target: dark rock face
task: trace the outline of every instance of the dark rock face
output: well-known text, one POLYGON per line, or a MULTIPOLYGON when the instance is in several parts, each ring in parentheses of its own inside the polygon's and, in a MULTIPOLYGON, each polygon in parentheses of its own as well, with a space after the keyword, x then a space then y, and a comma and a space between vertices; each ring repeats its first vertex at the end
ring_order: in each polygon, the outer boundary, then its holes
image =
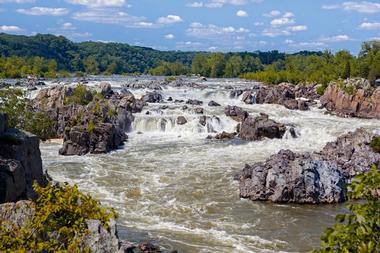
POLYGON ((240 95, 244 93, 244 90, 232 90, 230 93, 230 98, 236 98, 240 96, 240 95))
POLYGON ((148 93, 144 95, 141 99, 143 102, 152 103, 159 103, 163 101, 163 98, 161 94, 157 92, 148 92, 148 93))
POLYGON ((183 125, 187 123, 188 122, 184 116, 179 116, 176 121, 178 125, 183 125))
POLYGON ((248 116, 242 123, 240 128, 239 137, 244 140, 254 141, 259 140, 265 137, 270 138, 282 138, 286 131, 286 127, 285 126, 274 121, 269 119, 267 115, 263 114, 257 117, 248 116))
POLYGON ((203 114, 204 113, 204 109, 200 107, 196 108, 195 109, 195 113, 198 114, 203 114))
POLYGON ((358 80, 350 79, 345 81, 341 84, 331 83, 327 88, 324 94, 321 98, 321 103, 328 111, 333 112, 339 115, 359 117, 362 118, 375 118, 380 119, 380 87, 374 88, 369 85, 368 81, 360 79, 358 80), (345 92, 344 89, 346 88, 352 90, 352 92, 345 92))
POLYGON ((199 100, 195 100, 189 99, 186 101, 186 104, 193 105, 202 105, 203 103, 203 102, 199 100))
POLYGON ((214 138, 218 140, 227 140, 234 139, 237 133, 228 133, 224 131, 221 133, 217 134, 214 138))
POLYGON ((117 148, 122 145, 127 138, 124 131, 120 128, 116 128, 113 124, 107 123, 103 123, 98 125, 90 132, 83 129, 83 127, 77 126, 70 129, 65 133, 63 146, 59 152, 62 155, 84 155, 88 153, 96 154, 109 152, 117 148))
POLYGON ((40 156, 39 141, 37 136, 15 129, 9 129, 7 126, 7 116, 3 114, 0 114, 0 119, 5 120, 0 123, 0 203, 19 200, 25 198, 34 198, 35 194, 32 188, 32 185, 34 181, 41 185, 45 185, 46 181, 42 167, 42 161, 40 156))
POLYGON ((334 142, 328 143, 320 152, 296 154, 288 150, 282 150, 277 154, 271 156, 264 162, 248 165, 244 168, 239 177, 240 187, 240 196, 244 198, 248 198, 252 200, 269 201, 283 203, 309 203, 313 204, 324 203, 337 203, 345 201, 346 197, 346 190, 345 185, 352 177, 369 169, 371 165, 380 163, 380 154, 373 152, 367 144, 372 139, 374 135, 362 129, 358 129, 357 131, 341 136, 334 142))
POLYGON ((245 120, 248 116, 248 112, 244 111, 241 107, 235 106, 227 106, 224 111, 226 116, 228 116, 232 118, 236 121, 241 122, 245 120))
POLYGON ((100 82, 100 86, 101 92, 100 92, 103 96, 108 98, 112 96, 114 92, 113 91, 111 86, 112 85, 106 82, 102 82, 101 84, 100 82))
POLYGON ((212 100, 208 103, 208 106, 212 107, 216 107, 221 106, 220 104, 212 100))

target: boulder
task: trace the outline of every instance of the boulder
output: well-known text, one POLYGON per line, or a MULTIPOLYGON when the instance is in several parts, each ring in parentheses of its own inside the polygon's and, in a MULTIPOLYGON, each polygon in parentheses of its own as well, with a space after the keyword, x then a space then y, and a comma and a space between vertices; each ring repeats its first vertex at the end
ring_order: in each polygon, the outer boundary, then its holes
POLYGON ((252 92, 254 91, 248 91, 244 92, 244 93, 242 97, 242 101, 247 104, 255 104, 256 102, 256 95, 252 92))
POLYGON ((218 140, 227 140, 234 139, 237 133, 229 133, 224 131, 221 133, 217 134, 214 138, 218 140))
POLYGON ((179 125, 183 125, 187 123, 188 122, 184 116, 181 116, 177 117, 176 123, 179 125))
POLYGON ((257 117, 248 116, 242 123, 240 128, 239 137, 244 140, 254 141, 259 140, 265 137, 268 138, 282 138, 286 131, 286 127, 285 126, 274 121, 269 119, 268 115, 262 114, 257 117))
POLYGON ((193 99, 188 99, 186 102, 186 104, 193 105, 201 105, 204 103, 202 101, 193 99))
POLYGON ((108 97, 112 96, 114 92, 113 91, 110 83, 105 82, 101 82, 103 83, 100 83, 99 88, 100 86, 100 92, 104 97, 108 97))
POLYGON ((150 103, 159 103, 163 101, 163 98, 161 94, 157 92, 148 92, 148 93, 144 95, 141 99, 143 102, 150 103))
POLYGON ((266 161, 246 166, 239 175, 239 179, 240 197, 254 200, 267 201, 283 203, 307 203, 311 204, 326 203, 338 203, 346 200, 346 183, 356 175, 369 170, 372 164, 380 165, 380 154, 372 151, 368 144, 375 135, 363 129, 359 129, 353 132, 343 135, 333 142, 328 143, 322 150, 318 152, 294 153, 289 150, 282 150, 277 154, 271 156, 266 161))
POLYGON ((195 110, 194 110, 196 114, 203 114, 204 113, 204 109, 201 107, 197 107, 199 108, 195 108, 195 110))
POLYGON ((244 93, 244 90, 232 90, 230 93, 230 98, 237 98, 244 93))
POLYGON ((234 119, 235 121, 242 122, 248 117, 248 112, 243 110, 241 107, 235 106, 227 106, 224 110, 225 115, 230 117, 234 119))
POLYGON ((212 107, 216 107, 221 106, 220 104, 212 100, 208 103, 208 106, 212 107))

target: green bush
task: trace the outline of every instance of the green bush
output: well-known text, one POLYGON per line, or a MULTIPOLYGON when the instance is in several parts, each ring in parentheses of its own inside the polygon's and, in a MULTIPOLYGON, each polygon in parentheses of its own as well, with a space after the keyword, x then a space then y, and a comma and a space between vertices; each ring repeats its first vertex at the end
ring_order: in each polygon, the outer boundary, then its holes
POLYGON ((351 203, 347 206, 350 211, 350 214, 340 214, 336 216, 336 219, 339 223, 330 228, 327 229, 321 238, 322 242, 321 249, 314 251, 315 253, 340 252, 375 253, 380 252, 380 172, 374 165, 369 172, 356 176, 349 186, 348 196, 351 201, 360 200, 351 203))
POLYGON ((30 205, 36 210, 30 222, 29 220, 22 228, 15 227, 11 227, 3 221, 0 221, 0 252, 41 252, 45 253, 62 252, 68 253, 75 252, 89 252, 89 249, 82 245, 83 239, 88 232, 86 221, 92 219, 99 220, 106 229, 110 230, 109 223, 110 219, 116 219, 117 215, 112 209, 108 209, 101 207, 100 203, 88 195, 80 192, 76 186, 51 184, 44 188, 35 184, 34 188, 39 196, 37 200, 30 205))
POLYGON ((93 94, 89 91, 85 85, 79 84, 73 89, 72 95, 66 96, 64 101, 64 105, 78 104, 79 105, 86 105, 90 103, 93 99, 93 94))
POLYGON ((96 124, 92 121, 90 121, 87 126, 87 132, 92 133, 93 133, 96 128, 96 124))
POLYGON ((318 86, 316 90, 317 94, 321 96, 323 96, 325 92, 326 88, 327 90, 328 85, 323 84, 319 86, 318 86))
POLYGON ((371 140, 370 145, 370 146, 375 152, 380 153, 380 137, 375 137, 371 140))
POLYGON ((55 124, 44 111, 36 112, 31 109, 31 105, 29 100, 25 98, 25 95, 23 91, 19 89, 13 89, 9 88, 7 89, 0 89, 0 112, 8 113, 9 121, 9 126, 21 129, 37 135, 40 139, 45 140, 54 137, 55 133, 55 124))

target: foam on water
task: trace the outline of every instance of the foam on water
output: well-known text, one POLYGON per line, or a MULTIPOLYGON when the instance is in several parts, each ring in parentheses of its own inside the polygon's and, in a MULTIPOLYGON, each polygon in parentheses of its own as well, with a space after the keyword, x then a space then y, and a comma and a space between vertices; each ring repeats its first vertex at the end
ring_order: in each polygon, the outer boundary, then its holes
MULTIPOLYGON (((335 117, 315 108, 310 111, 290 111, 279 105, 246 105, 238 98, 230 98, 228 86, 252 86, 256 84, 233 80, 210 80, 206 89, 180 88, 168 87, 161 91, 166 101, 168 97, 185 100, 194 99, 203 101, 204 115, 210 116, 205 127, 199 123, 199 115, 194 112, 195 107, 188 105, 188 109, 183 110, 184 103, 165 102, 158 104, 151 104, 137 115, 128 141, 123 148, 106 155, 89 155, 82 157, 66 157, 58 156, 59 143, 41 144, 44 165, 54 179, 78 184, 82 190, 87 191, 107 205, 115 208, 120 214, 119 222, 132 230, 144 231, 146 240, 152 239, 165 247, 178 249, 182 252, 305 252, 319 245, 319 237, 324 228, 333 223, 335 214, 341 209, 343 205, 327 206, 304 206, 282 205, 254 202, 239 199, 238 184, 232 177, 243 168, 245 163, 252 163, 264 160, 281 149, 290 149, 298 152, 318 150, 341 134, 362 127, 372 130, 379 130, 380 121, 335 117), (277 121, 294 127, 300 138, 291 138, 288 134, 282 139, 253 142, 233 141, 213 141, 204 139, 211 132, 234 131, 237 123, 224 115, 223 110, 226 105, 239 105, 254 115, 264 112, 277 121), (179 127, 175 122, 178 116, 184 116, 188 123, 179 127), (222 107, 207 107, 209 100, 217 101, 222 107), (159 109, 165 105, 168 109, 159 109)), ((147 89, 131 90, 137 97, 143 95, 147 89)), ((121 87, 125 80, 114 80, 113 86, 121 87)), ((94 81, 88 85, 98 85, 94 81)))

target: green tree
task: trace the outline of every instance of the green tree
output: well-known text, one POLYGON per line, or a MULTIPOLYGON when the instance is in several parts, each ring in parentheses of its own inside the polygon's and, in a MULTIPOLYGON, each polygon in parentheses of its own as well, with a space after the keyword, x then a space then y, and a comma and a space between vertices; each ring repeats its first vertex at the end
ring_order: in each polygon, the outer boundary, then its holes
POLYGON ((315 252, 325 253, 330 252, 340 252, 375 253, 380 252, 380 172, 374 165, 371 170, 368 172, 355 177, 349 187, 348 195, 350 200, 354 201, 347 206, 351 213, 337 215, 336 218, 339 223, 326 230, 322 237, 322 246, 320 250, 316 250, 315 252))
POLYGON ((227 61, 225 66, 224 75, 226 77, 235 77, 239 76, 242 70, 243 65, 243 61, 242 57, 237 55, 232 55, 227 61))

